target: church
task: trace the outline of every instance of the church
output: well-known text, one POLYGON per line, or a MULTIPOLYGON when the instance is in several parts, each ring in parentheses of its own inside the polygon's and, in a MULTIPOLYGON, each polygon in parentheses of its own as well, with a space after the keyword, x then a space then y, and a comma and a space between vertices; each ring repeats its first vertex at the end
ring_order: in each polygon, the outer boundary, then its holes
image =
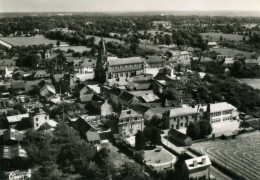
POLYGON ((141 57, 117 58, 119 57, 107 57, 107 52, 104 40, 102 38, 99 45, 98 56, 98 57, 95 70, 95 79, 100 82, 103 83, 107 81, 108 79, 124 77, 125 78, 133 76, 136 76, 144 73, 145 60, 144 62, 141 57))

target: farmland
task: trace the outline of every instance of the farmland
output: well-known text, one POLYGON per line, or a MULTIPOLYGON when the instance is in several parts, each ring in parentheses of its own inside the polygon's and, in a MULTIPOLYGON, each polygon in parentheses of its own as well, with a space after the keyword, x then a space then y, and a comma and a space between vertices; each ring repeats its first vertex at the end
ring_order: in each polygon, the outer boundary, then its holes
MULTIPOLYGON (((53 44, 55 45, 57 41, 55 40, 51 40, 46 38, 42 36, 36 36, 34 37, 1 37, 0 40, 1 40, 13 46, 25 46, 34 45, 38 45, 45 44, 43 45, 53 44)), ((67 45, 67 43, 63 42, 61 42, 61 46, 67 45)))
POLYGON ((203 154, 207 154, 211 160, 215 162, 221 166, 246 179, 260 179, 260 133, 259 131, 255 132, 249 133, 238 136, 236 139, 224 140, 220 140, 220 139, 209 141, 204 142, 196 143, 192 145, 192 149, 197 152, 203 154))
POLYGON ((204 38, 202 39, 207 39, 211 41, 216 41, 220 41, 220 36, 222 36, 224 41, 224 39, 225 39, 229 41, 242 41, 243 39, 243 35, 231 34, 217 33, 213 33, 213 32, 211 33, 200 33, 200 35, 204 38), (212 37, 212 40, 211 39, 212 37))
POLYGON ((241 83, 246 84, 256 89, 260 89, 260 79, 256 79, 246 78, 239 78, 241 79, 236 79, 241 83))
MULTIPOLYGON (((101 39, 101 37, 97 36, 90 35, 86 35, 86 38, 95 37, 95 44, 97 44, 98 45, 101 39)), ((120 40, 114 38, 110 38, 104 37, 102 38, 107 42, 111 41, 120 43, 120 40)), ((122 43, 124 43, 123 41, 122 43)))
POLYGON ((62 46, 53 48, 54 50, 59 49, 65 51, 67 51, 69 49, 74 50, 76 52, 81 52, 82 53, 84 51, 89 51, 92 49, 85 47, 87 46, 62 46))
POLYGON ((234 57, 239 54, 243 54, 246 58, 252 58, 250 57, 254 54, 252 53, 240 50, 228 48, 218 48, 216 49, 210 48, 211 51, 216 51, 216 52, 221 54, 225 54, 229 56, 234 57))

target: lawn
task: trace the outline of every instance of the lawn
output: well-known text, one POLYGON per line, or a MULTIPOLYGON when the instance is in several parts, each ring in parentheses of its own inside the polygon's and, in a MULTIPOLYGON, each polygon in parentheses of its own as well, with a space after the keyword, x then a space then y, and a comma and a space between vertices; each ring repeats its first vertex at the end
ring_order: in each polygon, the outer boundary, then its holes
POLYGON ((259 131, 243 134, 239 136, 235 139, 223 140, 219 139, 192 144, 192 149, 199 153, 206 154, 210 157, 211 160, 217 163, 221 166, 235 173, 239 176, 241 176, 245 179, 260 179, 260 133, 259 131))
POLYGON ((241 79, 236 79, 241 83, 246 84, 256 89, 260 89, 260 79, 256 79, 246 78, 239 78, 241 79))
POLYGON ((246 58, 252 58, 250 57, 254 54, 252 53, 240 50, 227 48, 215 48, 217 49, 210 48, 211 51, 217 51, 215 52, 220 53, 224 55, 225 55, 225 54, 229 56, 234 57, 239 54, 243 54, 246 58))
MULTIPOLYGON (((95 44, 97 44, 98 45, 101 39, 101 37, 97 36, 90 35, 86 35, 86 38, 95 37, 95 44)), ((116 42, 120 43, 120 40, 114 38, 110 38, 104 37, 102 38, 104 39, 106 43, 110 41, 116 42)), ((122 40, 121 43, 124 43, 122 40)))
POLYGON ((76 52, 81 52, 82 53, 84 51, 89 51, 92 49, 85 47, 87 46, 59 46, 61 47, 57 47, 53 48, 54 50, 59 49, 67 52, 68 49, 74 50, 76 52))
POLYGON ((162 170, 164 168, 168 168, 172 167, 176 160, 176 157, 162 147, 160 148, 162 148, 160 152, 156 152, 153 148, 153 150, 145 150, 144 153, 144 160, 145 160, 147 165, 151 165, 152 166, 157 170, 162 170))
POLYGON ((220 41, 220 36, 222 36, 224 41, 224 39, 231 41, 242 41, 244 36, 242 35, 232 34, 216 33, 212 32, 210 33, 200 33, 200 35, 204 38, 202 39, 207 39, 211 41, 211 37, 212 39, 212 41, 220 41), (206 37, 208 36, 209 38, 206 37))
MULTIPOLYGON (((35 45, 46 44, 44 45, 52 44, 56 45, 57 40, 52 40, 48 39, 43 36, 36 36, 34 37, 1 37, 0 40, 1 40, 13 46, 24 46, 35 45)), ((67 43, 65 42, 61 42, 61 46, 63 45, 67 45, 67 43)))

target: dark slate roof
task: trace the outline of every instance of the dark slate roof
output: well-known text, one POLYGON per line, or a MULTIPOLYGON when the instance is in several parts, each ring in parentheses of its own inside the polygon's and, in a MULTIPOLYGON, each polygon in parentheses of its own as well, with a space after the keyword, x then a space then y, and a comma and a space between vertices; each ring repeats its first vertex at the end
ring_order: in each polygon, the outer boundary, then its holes
POLYGON ((12 81, 12 88, 15 89, 21 89, 25 88, 25 82, 20 80, 15 80, 17 81, 12 81))
POLYGON ((123 92, 119 97, 120 99, 125 101, 128 102, 130 102, 133 98, 135 96, 127 92, 123 92))
POLYGON ((114 95, 119 96, 121 94, 121 90, 118 88, 115 88, 111 89, 110 93, 114 95))
POLYGON ((146 61, 149 65, 150 64, 163 63, 164 61, 164 60, 162 56, 147 56, 146 61))
POLYGON ((188 136, 172 128, 171 128, 168 133, 169 133, 170 138, 171 137, 175 137, 173 138, 178 139, 184 141, 188 136))

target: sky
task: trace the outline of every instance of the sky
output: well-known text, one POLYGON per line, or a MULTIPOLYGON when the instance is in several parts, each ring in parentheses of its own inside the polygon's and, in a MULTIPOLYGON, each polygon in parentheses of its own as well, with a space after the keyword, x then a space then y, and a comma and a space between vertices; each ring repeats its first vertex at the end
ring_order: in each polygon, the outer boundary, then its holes
POLYGON ((260 0, 0 0, 0 12, 59 12, 57 11, 66 12, 105 12, 124 11, 128 12, 135 11, 217 11, 221 10, 244 11, 260 11, 260 0))

